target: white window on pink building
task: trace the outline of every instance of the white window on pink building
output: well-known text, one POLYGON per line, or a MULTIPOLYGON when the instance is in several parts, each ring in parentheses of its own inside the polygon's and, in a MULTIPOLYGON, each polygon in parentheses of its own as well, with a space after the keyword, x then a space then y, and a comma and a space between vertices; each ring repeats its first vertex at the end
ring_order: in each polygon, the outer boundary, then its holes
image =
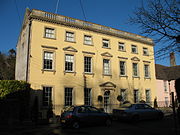
POLYGON ((164 80, 164 91, 167 92, 167 82, 168 81, 164 80))

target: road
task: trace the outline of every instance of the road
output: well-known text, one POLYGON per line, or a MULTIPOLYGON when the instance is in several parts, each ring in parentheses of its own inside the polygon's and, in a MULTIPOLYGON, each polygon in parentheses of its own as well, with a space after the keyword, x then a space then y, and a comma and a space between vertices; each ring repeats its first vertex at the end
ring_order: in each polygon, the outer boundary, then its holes
POLYGON ((162 120, 157 120, 143 121, 136 123, 121 122, 117 121, 113 121, 112 126, 110 127, 101 126, 83 127, 77 130, 66 128, 68 129, 63 129, 59 126, 61 125, 53 124, 47 125, 33 126, 29 126, 25 128, 24 127, 20 128, 6 129, 1 130, 0 133, 2 135, 131 135, 135 134, 140 135, 176 135, 180 134, 180 126, 178 130, 178 134, 176 134, 174 126, 174 122, 172 118, 173 117, 167 117, 162 120))

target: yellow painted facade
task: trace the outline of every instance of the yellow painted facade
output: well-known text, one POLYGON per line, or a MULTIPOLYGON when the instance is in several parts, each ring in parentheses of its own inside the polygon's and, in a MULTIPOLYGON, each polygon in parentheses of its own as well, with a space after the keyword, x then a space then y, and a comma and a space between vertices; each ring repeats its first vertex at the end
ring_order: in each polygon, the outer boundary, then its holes
MULTIPOLYGON (((152 40, 142 37, 140 38, 148 39, 147 43, 144 43, 135 37, 139 35, 131 34, 136 38, 132 39, 131 37, 127 38, 121 37, 97 30, 91 30, 90 25, 88 28, 80 26, 76 26, 71 22, 67 22, 67 24, 58 22, 56 17, 56 21, 50 21, 41 17, 36 17, 36 13, 47 14, 47 12, 33 10, 30 12, 31 18, 31 23, 29 28, 30 32, 29 47, 27 66, 28 76, 26 73, 27 80, 31 85, 32 88, 36 90, 42 91, 44 85, 52 87, 52 98, 53 108, 56 115, 59 115, 65 103, 65 88, 72 88, 72 105, 80 105, 84 104, 84 88, 91 88, 91 104, 98 107, 104 107, 104 93, 109 90, 108 104, 112 104, 107 112, 111 112, 113 108, 118 107, 115 105, 119 105, 119 102, 116 97, 121 94, 120 89, 126 89, 126 100, 134 103, 134 90, 139 89, 139 100, 146 100, 146 90, 150 90, 150 101, 153 101, 155 97, 155 78, 154 55, 153 44, 152 40), (44 52, 53 52, 53 70, 44 70, 43 67, 44 52), (65 54, 70 54, 74 56, 74 72, 65 72, 65 54), (92 63, 91 65, 92 73, 84 73, 84 57, 86 56, 91 57, 92 63), (109 59, 110 63, 110 75, 103 75, 103 59, 109 59), (54 30, 55 34, 55 38, 45 38, 45 28, 50 28, 54 30), (66 32, 73 32, 75 41, 73 42, 66 41, 66 32), (138 63, 138 77, 133 77, 133 73, 132 63, 138 63), (120 75, 120 61, 125 61, 125 76, 120 75), (92 45, 88 45, 84 44, 84 35, 91 36, 92 41, 92 45), (102 48, 102 42, 103 38, 109 40, 109 48, 102 48), (149 65, 149 78, 145 78, 144 65, 149 65), (119 42, 125 43, 125 51, 120 51, 118 47, 119 42), (137 53, 132 53, 132 45, 137 45, 137 53), (147 56, 143 55, 143 47, 147 48, 148 52, 147 56), (98 96, 102 94, 103 101, 99 103, 98 96)), ((19 40, 17 47, 17 53, 20 52, 22 41, 19 40)), ((18 72, 22 72, 17 68, 16 73, 16 79, 21 80, 21 76, 18 76, 18 72)), ((42 94, 39 99, 40 101, 40 106, 42 103, 42 94)), ((28 30, 25 27, 22 31, 20 37, 24 31, 28 30)), ((92 23, 88 23, 93 25, 102 26, 92 23)), ((60 16, 48 13, 53 16, 60 16)), ((18 53, 17 55, 17 64, 18 62, 18 53)), ((79 21, 81 20, 73 19, 79 21)), ((43 107, 41 107, 42 111, 43 107)))

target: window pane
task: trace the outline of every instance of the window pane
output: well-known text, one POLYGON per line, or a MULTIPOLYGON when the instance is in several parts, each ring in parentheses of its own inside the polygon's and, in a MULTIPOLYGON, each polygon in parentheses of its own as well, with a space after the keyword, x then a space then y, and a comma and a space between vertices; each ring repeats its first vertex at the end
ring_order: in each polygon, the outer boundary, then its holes
POLYGON ((91 73, 92 71, 91 67, 93 66, 91 66, 92 60, 92 58, 90 57, 84 57, 84 72, 86 72, 91 73))
POLYGON ((149 65, 144 65, 144 71, 145 77, 150 77, 149 72, 149 65))
POLYGON ((146 102, 149 103, 150 103, 151 99, 150 98, 150 90, 146 90, 146 102))
POLYGON ((84 43, 87 44, 92 44, 92 37, 90 36, 85 35, 84 38, 84 43))
POLYGON ((72 104, 72 89, 74 88, 65 88, 65 106, 71 106, 72 104))
POLYGON ((44 52, 44 61, 43 59, 44 62, 43 69, 53 69, 53 52, 44 52))
POLYGON ((148 55, 148 49, 147 48, 143 48, 143 55, 148 55))
POLYGON ((65 57, 65 71, 73 71, 74 57, 75 56, 71 55, 66 54, 65 57))
POLYGON ((137 46, 133 45, 131 46, 132 52, 133 53, 137 53, 137 46))
POLYGON ((45 28, 45 37, 50 38, 55 38, 55 30, 51 28, 45 28))
POLYGON ((84 104, 87 105, 91 105, 91 88, 85 88, 84 91, 84 104))
POLYGON ((66 32, 66 40, 69 41, 74 41, 74 33, 72 32, 66 32))
POLYGON ((119 50, 124 51, 125 49, 125 44, 120 42, 119 43, 119 50))
POLYGON ((110 74, 110 60, 106 59, 103 59, 103 62, 104 74, 110 74))
POLYGON ((52 87, 43 87, 43 106, 47 106, 52 105, 52 87))
POLYGON ((125 69, 125 61, 120 61, 120 75, 125 75, 126 74, 125 69))
POLYGON ((139 91, 138 90, 134 90, 134 103, 140 102, 139 101, 139 91))
POLYGON ((121 89, 122 102, 126 101, 127 99, 126 93, 126 89, 121 89))
POLYGON ((133 76, 138 76, 138 64, 137 63, 133 63, 133 76))
POLYGON ((109 40, 103 39, 103 47, 108 48, 109 46, 109 40))

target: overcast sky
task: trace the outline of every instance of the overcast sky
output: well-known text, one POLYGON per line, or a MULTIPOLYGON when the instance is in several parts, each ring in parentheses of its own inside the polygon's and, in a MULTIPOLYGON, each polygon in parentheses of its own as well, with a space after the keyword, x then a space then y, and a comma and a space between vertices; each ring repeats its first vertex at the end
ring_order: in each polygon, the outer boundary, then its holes
MULTIPOLYGON (((24 15, 25 10, 27 7, 31 9, 37 9, 49 12, 55 13, 56 9, 57 2, 58 0, 0 0, 0 19, 1 17, 0 25, 1 29, 0 36, 0 51, 5 53, 12 48, 16 49, 16 45, 18 37, 21 27, 24 15)), ((129 16, 132 16, 135 8, 141 5, 142 0, 81 0, 83 5, 84 10, 87 21, 107 26, 137 34, 140 34, 140 29, 135 25, 129 24, 128 21, 129 16)), ((63 15, 83 20, 85 20, 82 9, 81 10, 80 0, 59 0, 59 2, 57 13, 63 15)), ((164 59, 156 61, 156 63, 164 65, 169 66, 169 58, 164 58, 164 59)), ((176 64, 180 65, 180 56, 176 56, 176 64)), ((155 45, 155 49, 156 51, 159 45, 155 45)))

